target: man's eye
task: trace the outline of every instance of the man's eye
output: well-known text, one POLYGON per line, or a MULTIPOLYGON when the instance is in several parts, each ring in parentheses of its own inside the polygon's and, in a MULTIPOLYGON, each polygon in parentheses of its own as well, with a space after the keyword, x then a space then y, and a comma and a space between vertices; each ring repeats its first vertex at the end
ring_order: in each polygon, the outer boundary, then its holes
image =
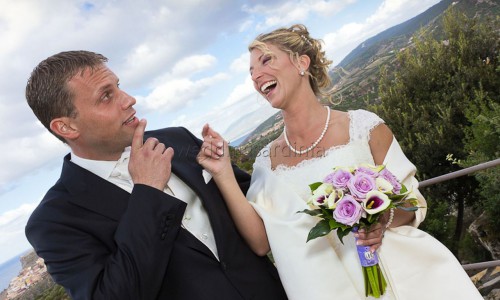
POLYGON ((107 101, 111 98, 112 94, 108 92, 104 93, 101 99, 104 101, 107 101))
POLYGON ((267 64, 271 59, 271 57, 269 56, 267 56, 263 58, 262 62, 263 64, 267 64))

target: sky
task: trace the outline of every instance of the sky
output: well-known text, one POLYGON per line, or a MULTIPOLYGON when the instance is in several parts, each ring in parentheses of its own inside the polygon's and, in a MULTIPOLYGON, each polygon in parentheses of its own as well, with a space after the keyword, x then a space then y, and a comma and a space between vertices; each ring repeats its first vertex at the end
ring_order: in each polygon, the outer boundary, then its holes
POLYGON ((410 19, 436 4, 440 0, 251 0, 121 0, 0 0, 0 138, 2 142, 0 149, 0 264, 31 248, 24 235, 24 228, 30 214, 46 192, 59 177, 63 157, 70 149, 49 133, 35 117, 26 102, 24 94, 27 79, 35 66, 44 59, 61 51, 76 50, 88 50, 102 54, 109 59, 108 66, 120 79, 120 87, 136 98, 137 117, 148 119, 147 130, 171 126, 184 126, 200 138, 202 125, 208 123, 229 141, 233 141, 249 132, 276 112, 253 88, 249 74, 249 54, 246 47, 258 34, 299 23, 306 24, 312 37, 322 39, 327 56, 336 65, 352 50, 362 42, 386 29, 410 19))

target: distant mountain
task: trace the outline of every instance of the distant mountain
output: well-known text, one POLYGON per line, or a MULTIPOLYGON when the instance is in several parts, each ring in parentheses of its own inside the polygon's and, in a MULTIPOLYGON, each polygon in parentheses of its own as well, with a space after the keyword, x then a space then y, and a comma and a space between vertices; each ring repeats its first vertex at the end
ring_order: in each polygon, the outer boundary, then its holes
POLYGON ((271 116, 276 115, 277 110, 271 107, 267 102, 263 103, 259 107, 250 109, 244 112, 242 112, 239 118, 228 126, 226 130, 222 133, 230 142, 231 145, 236 146, 242 143, 240 139, 244 136, 246 137, 257 127, 264 122, 271 116))
POLYGON ((339 63, 337 67, 341 67, 347 69, 352 69, 363 65, 383 49, 389 44, 396 48, 403 47, 415 32, 425 26, 431 23, 446 10, 453 1, 454 0, 443 0, 419 15, 409 20, 390 28, 363 42, 353 50, 339 63))
MULTIPOLYGON (((500 5, 498 0, 461 0, 457 1, 443 0, 412 19, 390 28, 364 41, 344 58, 330 73, 333 83, 337 90, 334 99, 342 102, 336 106, 337 109, 344 110, 363 108, 369 104, 378 102, 378 87, 380 70, 381 66, 394 67, 397 55, 401 51, 413 45, 413 36, 420 30, 424 28, 432 30, 438 37, 442 30, 441 20, 444 13, 452 4, 457 9, 470 17, 477 17, 481 19, 488 17, 496 18, 500 13, 500 5)), ((253 131, 238 148, 251 157, 255 157, 256 151, 273 139, 278 136, 282 128, 282 121, 279 114, 272 116, 253 131)))
POLYGON ((354 109, 363 107, 378 100, 378 85, 380 68, 384 66, 392 68, 399 52, 413 45, 413 37, 422 29, 431 30, 438 39, 442 32, 442 17, 445 11, 451 6, 464 13, 469 17, 475 17, 482 19, 489 17, 495 18, 499 15, 500 9, 499 1, 487 0, 463 0, 457 1, 443 0, 419 15, 409 20, 390 28, 363 42, 344 58, 331 72, 332 81, 338 90, 337 97, 343 99, 343 103, 338 108, 343 109, 354 109))

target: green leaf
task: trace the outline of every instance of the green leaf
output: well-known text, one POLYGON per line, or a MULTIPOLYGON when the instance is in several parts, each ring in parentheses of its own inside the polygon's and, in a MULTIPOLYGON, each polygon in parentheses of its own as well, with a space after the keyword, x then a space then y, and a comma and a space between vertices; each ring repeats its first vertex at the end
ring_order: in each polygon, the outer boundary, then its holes
POLYGON ((311 229, 308 235, 307 239, 306 243, 307 242, 318 237, 321 237, 327 235, 331 230, 330 231, 330 226, 328 220, 321 220, 311 229))
POLYGON ((309 185, 309 186, 311 190, 311 192, 315 191, 322 183, 323 182, 316 182, 309 185))
POLYGON ((394 195, 391 195, 389 198, 394 202, 399 202, 404 199, 407 195, 408 194, 398 194, 394 195))
POLYGON ((369 224, 371 224, 375 223, 378 219, 380 214, 368 214, 368 217, 366 218, 369 224))
POLYGON ((343 237, 344 237, 350 233, 351 231, 350 227, 346 227, 348 226, 341 224, 344 226, 337 228, 337 235, 342 244, 343 244, 343 237), (342 228, 343 227, 345 228, 342 228))
POLYGON ((333 211, 330 209, 324 207, 320 207, 321 211, 322 209, 323 214, 322 218, 330 220, 334 220, 333 215, 333 211))
POLYGON ((313 210, 305 209, 302 211, 298 211, 295 213, 305 213, 312 216, 318 216, 322 214, 324 212, 320 209, 315 209, 313 210))
POLYGON ((333 218, 329 220, 329 225, 331 230, 334 230, 340 227, 342 227, 343 224, 339 223, 334 219, 333 218))
POLYGON ((402 210, 411 212, 416 211, 420 208, 418 207, 412 206, 414 207, 398 207, 398 209, 402 209, 402 210))

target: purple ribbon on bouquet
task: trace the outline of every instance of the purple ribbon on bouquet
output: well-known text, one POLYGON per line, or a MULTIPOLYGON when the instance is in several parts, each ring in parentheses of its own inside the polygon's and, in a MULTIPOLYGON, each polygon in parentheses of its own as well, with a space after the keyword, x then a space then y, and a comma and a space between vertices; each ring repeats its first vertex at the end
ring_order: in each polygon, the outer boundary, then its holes
POLYGON ((374 266, 374 265, 378 264, 378 257, 376 252, 371 253, 370 248, 369 246, 356 245, 358 254, 361 264, 364 267, 374 266))
MULTIPOLYGON (((370 250, 370 246, 356 245, 358 255, 362 266, 365 267, 373 266, 379 263, 378 256, 376 252, 371 252, 370 250)), ((357 233, 358 229, 359 228, 355 227, 354 227, 352 231, 357 233)), ((355 242, 359 239, 355 238, 355 242)))

